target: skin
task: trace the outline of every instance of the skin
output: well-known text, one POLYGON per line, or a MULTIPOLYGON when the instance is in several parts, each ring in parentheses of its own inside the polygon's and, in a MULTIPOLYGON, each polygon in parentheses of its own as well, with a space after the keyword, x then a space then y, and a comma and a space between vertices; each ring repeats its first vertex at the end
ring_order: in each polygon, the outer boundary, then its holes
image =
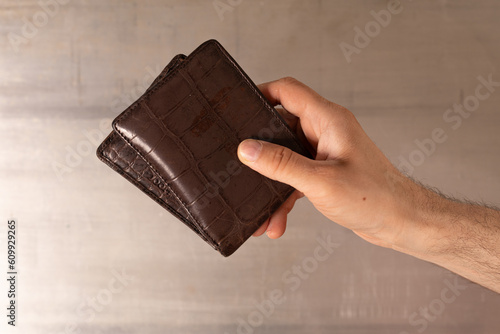
POLYGON ((286 228, 287 216, 298 199, 305 195, 321 213, 334 222, 348 228, 365 240, 376 245, 393 249, 439 265, 488 288, 500 293, 500 210, 471 203, 464 203, 444 196, 415 182, 397 170, 367 135, 349 110, 324 98, 302 83, 292 78, 285 78, 258 86, 262 92, 273 105, 280 105, 284 108, 279 111, 297 135, 309 144, 315 156, 314 160, 302 156, 284 147, 258 140, 246 140, 239 144, 238 155, 241 162, 256 171, 270 178, 293 186, 297 190, 262 226, 254 235, 258 236, 266 233, 272 240, 282 236, 286 228))

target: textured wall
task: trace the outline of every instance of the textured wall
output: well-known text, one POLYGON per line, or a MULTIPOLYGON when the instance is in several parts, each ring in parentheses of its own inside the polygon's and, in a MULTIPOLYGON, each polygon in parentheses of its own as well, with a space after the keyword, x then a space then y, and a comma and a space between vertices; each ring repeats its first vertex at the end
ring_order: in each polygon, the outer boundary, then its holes
MULTIPOLYGON (((373 246, 319 215, 308 201, 303 199, 291 213, 287 233, 278 241, 254 237, 230 258, 222 258, 186 227, 96 159, 94 153, 99 138, 109 131, 107 123, 137 97, 176 53, 188 53, 206 39, 217 38, 257 83, 291 75, 306 83, 326 97, 353 110, 366 131, 397 166, 404 162, 412 176, 449 194, 498 205, 500 192, 499 153, 500 87, 490 87, 489 97, 474 98, 477 86, 490 77, 500 82, 500 2, 494 0, 420 1, 401 0, 400 7, 389 1, 345 1, 223 0, 191 1, 0 0, 0 278, 7 275, 6 248, 7 219, 17 218, 18 258, 18 333, 308 333, 498 333, 500 329, 500 296, 434 265, 388 250, 373 246), (330 240, 334 244, 323 262, 314 258, 314 250, 330 240), (428 144, 434 129, 442 129, 447 139, 428 144), (450 110, 456 103, 472 110, 463 116, 450 110), (427 155, 417 143, 427 143, 427 155), (358 32, 368 30, 368 38, 358 32)), ((0 305, 7 305, 7 284, 0 279, 0 305)), ((1 314, 0 333, 8 326, 5 310, 1 314)))

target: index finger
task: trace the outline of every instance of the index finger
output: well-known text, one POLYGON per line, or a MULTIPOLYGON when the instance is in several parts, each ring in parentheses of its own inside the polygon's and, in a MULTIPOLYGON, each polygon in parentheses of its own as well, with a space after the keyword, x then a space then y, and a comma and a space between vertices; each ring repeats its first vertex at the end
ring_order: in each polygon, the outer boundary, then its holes
POLYGON ((281 79, 261 84, 258 87, 273 106, 280 104, 290 113, 300 118, 309 114, 313 111, 316 113, 325 107, 325 102, 329 102, 309 87, 296 79, 290 77, 286 77, 281 79))

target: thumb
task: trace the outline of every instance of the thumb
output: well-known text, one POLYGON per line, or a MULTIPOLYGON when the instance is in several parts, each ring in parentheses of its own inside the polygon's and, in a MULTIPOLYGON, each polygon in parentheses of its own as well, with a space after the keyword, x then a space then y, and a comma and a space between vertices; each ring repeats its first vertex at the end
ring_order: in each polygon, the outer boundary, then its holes
POLYGON ((238 156, 241 162, 252 169, 269 178, 290 185, 301 192, 306 193, 311 184, 311 173, 314 167, 313 161, 285 147, 267 142, 251 139, 247 139, 240 143, 238 150, 238 156))

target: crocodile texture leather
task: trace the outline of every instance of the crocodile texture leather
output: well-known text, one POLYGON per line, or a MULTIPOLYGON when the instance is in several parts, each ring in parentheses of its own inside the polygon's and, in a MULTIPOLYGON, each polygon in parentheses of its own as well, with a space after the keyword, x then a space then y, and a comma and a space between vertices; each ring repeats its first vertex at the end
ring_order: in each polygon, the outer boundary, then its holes
POLYGON ((229 256, 248 239, 269 216, 279 207, 294 190, 289 186, 269 179, 253 171, 239 162, 236 152, 238 144, 246 138, 258 138, 286 146, 299 153, 309 157, 309 153, 230 55, 213 39, 202 44, 188 57, 181 55, 176 56, 141 97, 114 120, 113 125, 114 130, 99 147, 97 155, 107 164, 130 181, 182 221, 224 256, 229 256))

